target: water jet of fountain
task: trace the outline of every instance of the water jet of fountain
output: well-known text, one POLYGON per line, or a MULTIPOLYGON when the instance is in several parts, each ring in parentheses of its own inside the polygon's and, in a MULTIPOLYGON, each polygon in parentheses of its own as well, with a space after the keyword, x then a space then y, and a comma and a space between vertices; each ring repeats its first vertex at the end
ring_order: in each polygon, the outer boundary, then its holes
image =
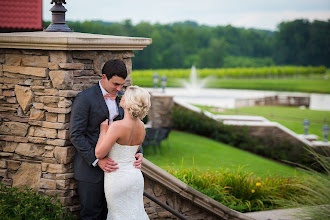
POLYGON ((201 89, 204 88, 204 87, 210 78, 212 76, 209 76, 201 80, 198 79, 196 68, 197 67, 193 66, 191 67, 190 78, 190 82, 188 82, 184 81, 183 84, 185 88, 186 88, 190 95, 194 95, 199 94, 201 89))

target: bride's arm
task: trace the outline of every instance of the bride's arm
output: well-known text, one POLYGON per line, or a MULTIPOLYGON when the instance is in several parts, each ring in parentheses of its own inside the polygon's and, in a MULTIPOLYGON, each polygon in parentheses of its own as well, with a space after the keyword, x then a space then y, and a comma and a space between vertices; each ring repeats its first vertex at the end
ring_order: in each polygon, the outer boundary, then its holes
POLYGON ((119 137, 119 130, 116 122, 113 122, 107 129, 107 124, 103 124, 108 122, 108 121, 104 122, 100 125, 100 133, 98 141, 96 145, 95 152, 95 154, 96 158, 101 159, 105 157, 107 155, 111 148, 117 140, 119 137))

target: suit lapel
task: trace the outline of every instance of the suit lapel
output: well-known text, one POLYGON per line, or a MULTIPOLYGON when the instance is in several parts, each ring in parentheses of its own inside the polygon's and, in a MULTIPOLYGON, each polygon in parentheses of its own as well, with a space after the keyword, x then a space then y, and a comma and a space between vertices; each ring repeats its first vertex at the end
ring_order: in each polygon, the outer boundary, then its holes
POLYGON ((114 120, 114 121, 122 119, 124 116, 124 110, 121 108, 119 103, 120 103, 119 97, 117 95, 116 99, 116 103, 118 108, 118 115, 114 120))
POLYGON ((101 108, 106 116, 107 116, 108 119, 109 117, 109 111, 106 105, 104 98, 102 94, 102 92, 99 86, 99 84, 96 85, 96 91, 95 89, 97 100, 99 103, 101 107, 101 108))

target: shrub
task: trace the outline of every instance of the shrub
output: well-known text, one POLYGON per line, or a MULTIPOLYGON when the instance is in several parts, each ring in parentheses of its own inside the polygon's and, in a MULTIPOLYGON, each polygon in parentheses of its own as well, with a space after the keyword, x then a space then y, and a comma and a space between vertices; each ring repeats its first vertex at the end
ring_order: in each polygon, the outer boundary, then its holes
POLYGON ((2 183, 0 183, 0 215, 2 220, 11 219, 18 219, 16 220, 25 219, 53 219, 73 219, 75 218, 65 211, 63 206, 56 196, 48 196, 40 195, 32 189, 26 187, 23 191, 15 187, 8 187, 2 183))
POLYGON ((253 175, 253 173, 243 172, 241 168, 236 171, 226 170, 211 170, 201 171, 194 168, 190 169, 176 170, 169 168, 168 172, 188 185, 213 199, 230 208, 242 212, 258 211, 279 208, 282 203, 275 203, 281 199, 288 199, 301 193, 301 190, 294 186, 302 183, 301 179, 297 177, 293 178, 275 177, 260 178, 253 175))
POLYGON ((236 146, 242 144, 240 143, 245 143, 256 144, 254 140, 247 135, 247 128, 242 128, 240 129, 233 126, 225 125, 222 123, 209 118, 202 113, 198 113, 185 109, 178 107, 173 107, 171 119, 172 117, 173 128, 184 131, 200 135, 205 136, 224 143, 236 146))
POLYGON ((204 136, 229 145, 263 156, 283 162, 292 162, 297 164, 301 164, 320 171, 324 170, 320 165, 313 163, 316 161, 311 157, 309 152, 302 146, 293 144, 286 140, 271 136, 266 136, 263 138, 252 137, 249 133, 249 127, 238 127, 229 125, 225 125, 221 122, 216 121, 208 117, 202 113, 198 113, 179 107, 174 106, 172 110, 171 116, 174 130, 176 129, 204 136))

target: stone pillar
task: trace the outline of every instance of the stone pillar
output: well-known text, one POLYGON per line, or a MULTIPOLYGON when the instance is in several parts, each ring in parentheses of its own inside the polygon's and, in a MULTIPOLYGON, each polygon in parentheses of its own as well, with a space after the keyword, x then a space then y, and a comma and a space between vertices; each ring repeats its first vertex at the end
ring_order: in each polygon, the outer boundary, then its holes
POLYGON ((171 110, 174 105, 173 98, 173 96, 168 95, 161 93, 155 93, 151 92, 151 106, 148 115, 148 121, 151 121, 152 127, 156 128, 161 127, 169 127, 172 125, 171 122, 171 110))
MULTIPOLYGON (((77 93, 96 84, 101 78, 101 70, 105 62, 110 59, 117 58, 124 60, 130 75, 132 69, 132 63, 131 58, 135 56, 131 50, 141 50, 146 46, 151 43, 151 39, 108 36, 76 33, 64 33, 35 32, 31 33, 16 33, 0 34, 0 161, 0 180, 8 186, 23 188, 27 186, 48 195, 58 194, 61 201, 69 211, 79 211, 79 202, 76 191, 76 183, 73 178, 73 159, 75 150, 69 140, 69 121, 72 102, 77 93)), ((126 86, 131 85, 131 77, 129 76, 125 82, 126 86)))

